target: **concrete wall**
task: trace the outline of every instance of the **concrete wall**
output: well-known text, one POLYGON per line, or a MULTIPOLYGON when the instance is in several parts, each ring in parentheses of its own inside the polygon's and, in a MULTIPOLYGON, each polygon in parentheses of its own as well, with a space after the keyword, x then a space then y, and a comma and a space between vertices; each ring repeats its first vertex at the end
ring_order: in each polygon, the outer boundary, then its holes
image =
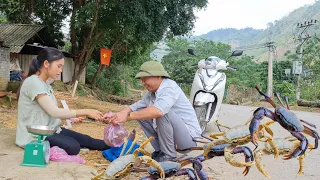
POLYGON ((6 91, 8 84, 8 83, 10 79, 10 66, 9 53, 9 49, 4 47, 1 47, 0 45, 0 91, 6 91))

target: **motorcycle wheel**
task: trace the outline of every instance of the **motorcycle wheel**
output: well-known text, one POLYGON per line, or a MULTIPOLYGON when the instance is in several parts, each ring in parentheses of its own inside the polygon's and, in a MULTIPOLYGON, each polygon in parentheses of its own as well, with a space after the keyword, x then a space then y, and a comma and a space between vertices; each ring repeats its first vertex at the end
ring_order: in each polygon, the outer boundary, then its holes
POLYGON ((203 133, 205 131, 207 126, 207 122, 205 121, 207 110, 207 105, 205 105, 201 106, 195 107, 195 112, 200 126, 203 133))

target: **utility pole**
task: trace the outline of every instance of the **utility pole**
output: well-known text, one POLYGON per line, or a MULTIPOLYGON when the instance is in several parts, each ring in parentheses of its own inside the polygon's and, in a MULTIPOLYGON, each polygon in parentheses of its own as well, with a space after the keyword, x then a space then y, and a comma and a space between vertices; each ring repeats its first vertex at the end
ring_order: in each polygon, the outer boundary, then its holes
MULTIPOLYGON (((296 50, 296 53, 300 55, 299 60, 296 64, 300 64, 302 69, 302 67, 303 63, 303 45, 307 40, 311 38, 310 34, 309 34, 305 31, 311 26, 317 23, 317 20, 309 20, 311 21, 306 21, 303 23, 299 23, 298 22, 297 27, 302 29, 302 30, 299 34, 297 39, 299 42, 300 43, 298 47, 299 47, 299 54, 296 50)), ((302 70, 301 71, 301 72, 292 72, 297 75, 296 95, 296 100, 299 100, 300 98, 300 82, 301 76, 302 70)))
POLYGON ((272 44, 275 42, 268 42, 267 44, 266 42, 266 47, 267 47, 269 52, 268 55, 268 80, 267 89, 267 93, 269 97, 273 97, 273 60, 275 53, 275 46, 272 44))
POLYGON ((267 43, 254 45, 248 46, 238 47, 237 50, 250 50, 254 49, 265 48, 267 47, 269 52, 268 57, 268 76, 267 89, 267 93, 269 97, 273 98, 273 59, 272 52, 274 56, 276 51, 276 45, 275 47, 274 42, 265 42, 267 43))

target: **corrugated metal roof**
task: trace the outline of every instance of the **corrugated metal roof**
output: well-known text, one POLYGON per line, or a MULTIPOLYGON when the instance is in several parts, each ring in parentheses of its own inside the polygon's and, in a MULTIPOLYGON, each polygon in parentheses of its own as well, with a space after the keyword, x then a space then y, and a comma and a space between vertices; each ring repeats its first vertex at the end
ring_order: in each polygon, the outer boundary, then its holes
POLYGON ((0 24, 0 40, 5 42, 3 44, 10 47, 10 52, 14 52, 19 53, 24 46, 26 42, 43 28, 45 27, 41 25, 25 24, 0 24))

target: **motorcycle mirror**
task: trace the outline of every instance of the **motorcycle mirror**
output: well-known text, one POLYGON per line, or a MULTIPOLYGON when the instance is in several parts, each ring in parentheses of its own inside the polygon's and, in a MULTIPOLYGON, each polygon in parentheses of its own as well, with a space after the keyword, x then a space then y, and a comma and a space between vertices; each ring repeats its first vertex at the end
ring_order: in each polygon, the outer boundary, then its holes
POLYGON ((192 49, 188 49, 188 53, 192 55, 195 55, 195 51, 192 49))
POLYGON ((236 50, 234 51, 233 51, 231 56, 240 56, 244 53, 243 52, 242 50, 236 50))

